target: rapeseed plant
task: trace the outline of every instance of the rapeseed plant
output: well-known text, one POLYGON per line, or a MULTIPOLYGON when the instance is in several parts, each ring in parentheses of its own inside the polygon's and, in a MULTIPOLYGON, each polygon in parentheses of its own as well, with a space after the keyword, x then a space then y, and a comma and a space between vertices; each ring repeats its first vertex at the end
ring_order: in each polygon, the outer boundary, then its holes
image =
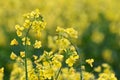
POLYGON ((78 33, 75 29, 71 28, 66 28, 57 27, 56 32, 56 36, 54 37, 48 38, 49 43, 52 42, 52 44, 47 44, 53 46, 50 51, 44 50, 44 52, 40 55, 33 55, 33 57, 34 61, 33 61, 27 56, 28 54, 28 50, 29 46, 31 46, 36 49, 38 49, 42 47, 42 42, 39 40, 35 40, 33 44, 29 36, 30 32, 31 31, 35 33, 36 35, 40 36, 42 35, 41 31, 44 30, 46 23, 45 21, 44 23, 43 17, 42 17, 40 12, 39 9, 37 9, 33 11, 24 15, 25 21, 22 26, 18 25, 15 26, 17 35, 20 39, 22 43, 20 43, 18 45, 18 41, 15 39, 12 40, 10 44, 10 45, 15 46, 19 45, 20 44, 24 47, 24 51, 22 50, 20 51, 20 55, 18 56, 13 52, 11 53, 10 58, 13 60, 15 60, 15 62, 13 65, 13 69, 11 73, 10 80, 104 80, 102 79, 108 80, 106 79, 113 80, 117 80, 114 73, 111 69, 109 65, 105 64, 101 64, 103 65, 96 68, 95 69, 93 65, 94 59, 86 59, 84 62, 86 62, 84 65, 82 60, 81 62, 81 60, 82 58, 75 45, 72 41, 72 39, 77 39, 78 37, 78 33), (94 71, 98 72, 98 77, 95 76, 94 73, 86 71, 85 66, 85 64, 87 63, 94 68, 94 71), (53 48, 55 49, 52 49, 53 48), (76 65, 77 64, 79 65, 76 65))
MULTIPOLYGON (((14 31, 15 29, 13 25, 17 24, 15 23, 19 23, 21 24, 23 21, 21 16, 20 15, 25 12, 29 11, 31 9, 35 8, 36 6, 41 9, 44 14, 47 21, 47 30, 44 30, 45 34, 42 34, 43 37, 47 36, 48 31, 49 33, 54 34, 56 25, 59 25, 64 27, 71 26, 78 30, 79 32, 79 40, 76 40, 75 44, 77 44, 77 46, 81 47, 80 51, 87 54, 83 54, 86 56, 90 53, 91 56, 99 56, 95 58, 97 59, 95 60, 101 60, 98 62, 106 61, 111 64, 112 67, 119 73, 120 67, 119 66, 120 64, 115 64, 120 62, 119 61, 119 54, 120 38, 119 40, 120 34, 120 23, 119 25, 120 19, 120 4, 119 6, 120 0, 90 0, 92 1, 84 0, 70 0, 72 1, 64 0, 50 0, 52 1, 44 0, 35 0, 34 2, 31 0, 23 0, 25 1, 17 0, 7 0, 7 3, 3 0, 1 0, 0 3, 1 4, 0 11, 0 37, 1 37, 0 42, 1 49, 0 59, 3 60, 0 65, 4 65, 4 63, 9 64, 9 62, 7 63, 5 58, 7 58, 8 52, 5 48, 9 49, 8 44, 8 43, 12 36, 14 31), (112 51, 108 54, 109 53, 103 53, 105 49, 108 49, 112 51), (2 55, 4 51, 5 55, 2 55), (10 35, 12 35, 11 36, 7 36, 10 35), (59 8, 58 6, 59 3, 59 8), (102 58, 97 58, 100 57, 102 58)), ((22 28, 17 31, 17 34, 20 36, 24 35, 24 33, 22 33, 22 28)), ((54 51, 56 48, 53 40, 53 45, 51 41, 49 46, 55 47, 51 49, 54 51)), ((29 23, 29 20, 25 20, 26 24, 25 22, 26 28, 29 23)), ((31 45, 34 42, 36 42, 29 37, 30 39, 31 45)), ((47 39, 43 40, 46 42, 42 43, 43 46, 46 45, 47 39)), ((19 42, 21 41, 16 38, 19 43, 20 43, 18 46, 22 44, 19 42)), ((18 26, 23 27, 22 24, 18 26)), ((32 34, 32 31, 29 32, 32 34)), ((37 35, 35 36, 39 36, 41 35, 37 35)), ((119 74, 118 73, 118 78, 119 76, 119 74)), ((52 36, 53 39, 53 35, 52 36)))

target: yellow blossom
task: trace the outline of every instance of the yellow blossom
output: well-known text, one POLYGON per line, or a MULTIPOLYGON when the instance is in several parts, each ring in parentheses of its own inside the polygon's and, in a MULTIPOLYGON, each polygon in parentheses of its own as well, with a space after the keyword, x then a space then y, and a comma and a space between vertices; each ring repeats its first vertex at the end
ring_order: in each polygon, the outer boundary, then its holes
POLYGON ((66 61, 66 62, 68 65, 68 66, 72 67, 75 62, 79 57, 78 55, 73 56, 75 55, 71 55, 66 61))
POLYGON ((0 73, 3 73, 4 72, 4 68, 2 68, 4 67, 0 68, 0 73))
POLYGON ((85 66, 83 64, 81 67, 82 70, 85 70, 85 66))
POLYGON ((34 46, 34 48, 40 48, 41 46, 41 41, 36 40, 34 46))
POLYGON ((64 32, 65 31, 64 28, 58 27, 57 26, 56 32, 64 32))
POLYGON ((102 67, 106 68, 110 68, 110 67, 107 63, 104 63, 103 62, 102 67))
POLYGON ((55 54, 53 58, 51 59, 54 60, 62 61, 64 56, 59 54, 55 54))
POLYGON ((47 79, 51 80, 51 79, 54 74, 54 72, 51 68, 49 69, 44 70, 43 74, 45 78, 45 80, 47 79))
POLYGON ((28 29, 30 27, 31 23, 29 19, 26 19, 23 25, 23 27, 28 29))
POLYGON ((87 58, 86 63, 88 63, 92 68, 93 66, 94 59, 88 59, 87 58))
POLYGON ((22 32, 24 29, 24 27, 21 27, 18 25, 15 26, 16 32, 19 37, 22 36, 22 32))
POLYGON ((114 73, 110 72, 112 73, 101 73, 99 74, 99 78, 96 80, 117 80, 117 78, 116 78, 114 73))
POLYGON ((35 11, 35 18, 41 17, 40 16, 40 10, 39 9, 35 9, 34 13, 35 11))
POLYGON ((25 51, 21 51, 20 54, 21 57, 25 57, 25 51))
POLYGON ((101 72, 101 66, 97 66, 99 67, 95 67, 94 70, 96 72, 101 72))
POLYGON ((13 51, 10 56, 11 59, 14 60, 18 57, 17 56, 13 51))
POLYGON ((4 74, 4 68, 2 68, 4 67, 0 68, 0 80, 3 80, 4 74))
POLYGON ((31 45, 30 39, 27 37, 28 38, 24 38, 26 37, 22 38, 23 44, 23 45, 27 44, 25 45, 31 45))
POLYGON ((66 49, 70 44, 69 40, 65 38, 60 39, 56 40, 56 44, 60 50, 66 50, 66 49))
POLYGON ((83 74, 84 80, 95 80, 95 76, 91 73, 84 71, 83 70, 83 74))
POLYGON ((22 36, 22 32, 18 30, 16 32, 18 36, 18 37, 22 36))
POLYGON ((49 62, 45 61, 44 60, 43 65, 47 67, 48 66, 50 65, 49 62))
POLYGON ((70 46, 70 50, 73 51, 75 51, 75 47, 74 46, 70 46))
POLYGON ((61 62, 57 60, 53 60, 52 62, 55 70, 57 67, 57 69, 61 67, 62 66, 61 62))
POLYGON ((15 39, 13 39, 10 44, 11 45, 18 45, 18 41, 15 39))
POLYGON ((34 60, 38 59, 38 56, 34 55, 33 56, 34 60))
POLYGON ((77 38, 78 36, 78 32, 76 31, 72 28, 67 28, 66 31, 69 35, 70 37, 77 38))
POLYGON ((23 31, 24 29, 24 27, 20 27, 19 25, 15 25, 15 29, 18 30, 23 31))

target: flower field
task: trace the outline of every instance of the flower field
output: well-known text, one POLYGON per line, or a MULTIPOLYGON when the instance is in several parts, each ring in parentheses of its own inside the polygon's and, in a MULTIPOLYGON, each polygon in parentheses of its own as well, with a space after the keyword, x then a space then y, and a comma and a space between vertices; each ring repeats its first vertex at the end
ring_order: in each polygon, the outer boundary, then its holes
POLYGON ((66 0, 49 0, 51 1, 45 0, 10 0, 6 1, 2 0, 0 2, 1 7, 0 8, 0 66, 0 80, 120 80, 120 65, 119 61, 120 53, 120 9, 119 0, 70 0, 72 1, 66 0))

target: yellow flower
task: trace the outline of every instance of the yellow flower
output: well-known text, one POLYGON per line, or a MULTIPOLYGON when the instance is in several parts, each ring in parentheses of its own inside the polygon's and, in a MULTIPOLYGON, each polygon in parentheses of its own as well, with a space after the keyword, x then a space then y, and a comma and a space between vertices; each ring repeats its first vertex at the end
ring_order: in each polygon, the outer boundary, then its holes
POLYGON ((36 18, 40 17, 40 11, 41 10, 37 9, 33 12, 35 12, 35 18, 36 18))
POLYGON ((91 73, 84 71, 83 70, 83 74, 84 80, 96 80, 94 75, 91 73))
POLYGON ((66 29, 67 35, 68 33, 70 37, 77 38, 78 36, 78 32, 76 31, 72 28, 68 28, 66 29))
POLYGON ((104 63, 103 62, 102 67, 106 68, 110 68, 110 67, 107 63, 104 63))
POLYGON ((23 25, 23 27, 28 29, 30 27, 31 23, 29 19, 26 19, 23 25))
POLYGON ((22 32, 18 30, 16 32, 18 37, 22 36, 22 32))
POLYGON ((38 56, 34 55, 33 56, 34 60, 38 59, 38 56))
POLYGON ((23 31, 24 29, 24 27, 20 27, 19 25, 15 25, 15 29, 18 30, 23 31))
POLYGON ((25 51, 21 51, 20 54, 21 57, 25 57, 25 51))
POLYGON ((18 57, 17 56, 13 51, 10 56, 11 59, 14 60, 18 57))
POLYGON ((34 46, 34 48, 39 48, 43 45, 41 45, 41 41, 36 40, 34 46))
POLYGON ((99 66, 93 69, 95 70, 93 71, 97 72, 101 72, 101 66, 99 66))
POLYGON ((61 62, 57 60, 53 60, 52 62, 55 70, 57 67, 57 69, 61 67, 62 66, 61 62))
POLYGON ((94 61, 94 59, 88 59, 87 58, 86 63, 90 64, 91 68, 92 67, 94 66, 92 65, 94 61))
POLYGON ((10 44, 11 45, 18 45, 18 41, 15 39, 13 39, 10 44))
POLYGON ((77 55, 71 55, 66 61, 66 62, 68 65, 68 66, 72 67, 76 60, 77 59, 80 57, 77 55))
POLYGON ((69 40, 65 38, 60 39, 56 40, 56 44, 60 50, 66 50, 66 49, 70 44, 69 40))
POLYGON ((62 61, 64 56, 59 54, 55 54, 53 58, 51 59, 54 60, 62 61))
POLYGON ((52 76, 53 78, 54 72, 51 68, 49 69, 45 69, 43 73, 44 74, 45 80, 46 80, 46 79, 51 80, 52 76))
POLYGON ((22 38, 23 44, 23 45, 27 44, 25 45, 31 45, 30 39, 27 37, 28 38, 24 38, 26 37, 22 38), (24 42, 26 41, 26 43, 24 42), (27 39, 28 40, 26 40, 26 39, 27 39))
POLYGON ((44 66, 48 67, 50 65, 49 62, 45 61, 43 63, 44 66))
POLYGON ((4 68, 2 68, 4 67, 0 68, 0 80, 3 80, 4 74, 4 68))
POLYGON ((58 26, 56 30, 56 32, 65 32, 64 28, 62 28, 58 26))
POLYGON ((24 27, 21 27, 18 25, 15 26, 16 32, 19 37, 22 36, 22 32, 24 29, 24 27))
POLYGON ((4 72, 4 68, 2 68, 4 67, 0 68, 0 73, 3 73, 4 72))

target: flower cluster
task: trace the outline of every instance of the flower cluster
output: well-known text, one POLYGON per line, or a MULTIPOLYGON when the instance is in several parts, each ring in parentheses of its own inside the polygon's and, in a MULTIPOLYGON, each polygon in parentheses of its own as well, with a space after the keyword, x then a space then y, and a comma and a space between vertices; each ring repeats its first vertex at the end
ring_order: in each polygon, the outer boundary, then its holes
MULTIPOLYGON (((13 65, 13 69, 10 76, 10 80, 95 80, 95 79, 99 80, 106 79, 113 80, 117 80, 114 73, 111 70, 109 65, 105 64, 102 65, 103 69, 103 73, 101 70, 102 69, 101 66, 95 68, 94 71, 99 73, 98 76, 100 77, 96 77, 92 72, 88 72, 85 68, 85 64, 88 63, 92 68, 93 66, 94 59, 86 59, 86 61, 81 61, 82 57, 78 54, 80 54, 77 49, 75 45, 72 41, 72 39, 77 39, 78 37, 78 33, 75 29, 71 28, 66 28, 66 29, 59 27, 57 27, 56 32, 57 35, 54 37, 49 37, 48 44, 49 45, 54 46, 54 48, 52 47, 51 46, 49 51, 44 49, 44 51, 42 54, 38 55, 33 55, 33 59, 27 57, 27 47, 28 49, 31 44, 33 47, 38 49, 42 47, 41 42, 42 41, 37 40, 36 39, 34 44, 33 44, 28 36, 28 35, 31 29, 33 31, 37 34, 40 34, 41 32, 45 27, 45 22, 44 22, 42 17, 40 14, 39 10, 38 9, 36 10, 31 12, 24 15, 25 21, 23 25, 23 27, 18 26, 17 24, 16 28, 15 26, 17 34, 21 39, 21 41, 25 49, 25 51, 20 51, 20 56, 17 55, 13 52, 11 53, 10 58, 16 62, 13 65), (82 64, 82 62, 87 62, 84 64, 82 64), (111 75, 113 76, 109 77, 107 77, 111 75), (52 42, 52 44, 49 43, 52 42)), ((17 40, 15 39, 13 39, 10 44, 10 45, 15 46, 19 45, 17 40)))
MULTIPOLYGON (((17 36, 20 37, 23 43, 23 45, 31 45, 30 38, 28 36, 29 33, 32 32, 30 33, 34 32, 36 36, 37 34, 38 38, 41 34, 41 31, 45 28, 46 22, 44 22, 43 18, 39 10, 40 9, 37 9, 29 13, 23 15, 24 19, 24 21, 23 25, 16 25, 15 27, 17 36)), ((34 48, 40 48, 41 46, 41 41, 37 40, 36 39, 34 46, 33 44, 34 48)), ((18 45, 18 41, 15 39, 13 39, 10 44, 11 45, 18 45)))

